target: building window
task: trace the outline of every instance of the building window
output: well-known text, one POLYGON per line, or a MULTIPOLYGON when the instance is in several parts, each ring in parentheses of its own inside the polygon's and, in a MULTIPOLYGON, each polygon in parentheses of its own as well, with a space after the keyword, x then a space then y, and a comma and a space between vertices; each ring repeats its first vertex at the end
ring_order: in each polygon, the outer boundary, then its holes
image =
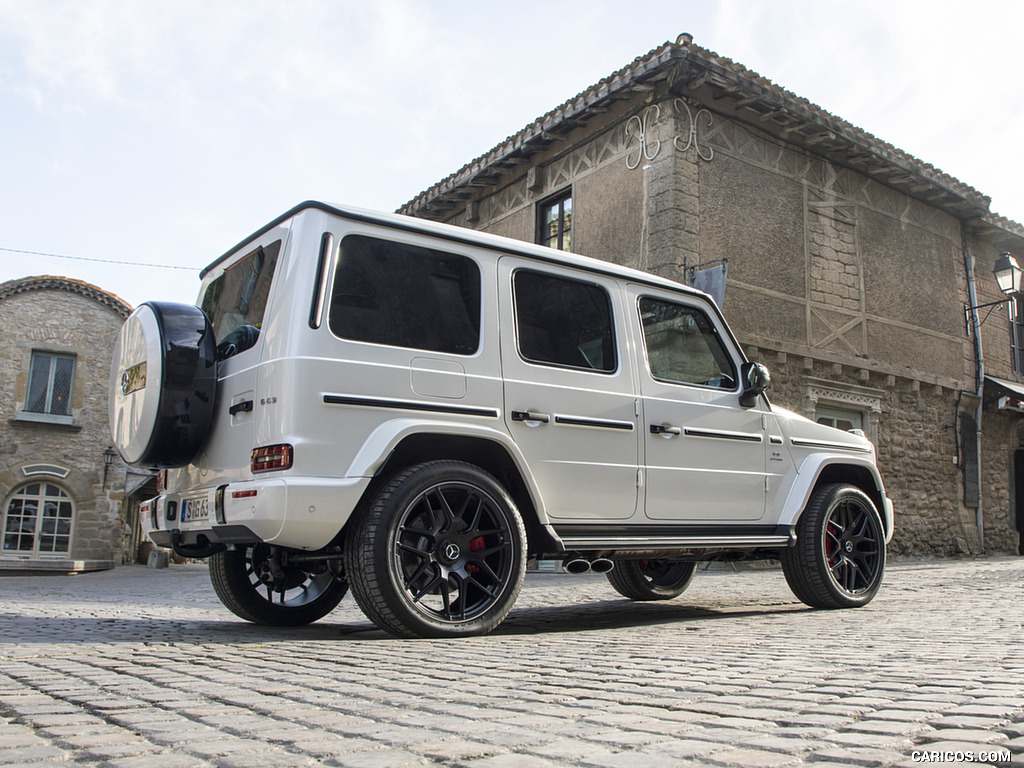
POLYGON ((57 485, 46 483, 31 483, 20 488, 10 497, 4 512, 3 533, 3 554, 37 556, 67 555, 70 551, 72 523, 74 507, 71 497, 57 485))
POLYGON ((825 406, 818 406, 815 414, 817 423, 822 424, 845 431, 853 429, 862 429, 863 419, 862 412, 825 406))
POLYGON ((879 424, 882 414, 882 403, 888 396, 887 391, 827 380, 807 378, 803 414, 811 420, 841 429, 861 429, 871 443, 878 444, 879 424))
POLYGON ((75 366, 75 357, 71 356, 33 351, 31 355, 28 385, 24 408, 18 415, 18 419, 72 424, 71 407, 71 399, 75 366))
POLYGON ((570 191, 555 198, 550 199, 540 204, 538 220, 538 243, 550 247, 565 251, 571 251, 572 229, 572 197, 570 191))

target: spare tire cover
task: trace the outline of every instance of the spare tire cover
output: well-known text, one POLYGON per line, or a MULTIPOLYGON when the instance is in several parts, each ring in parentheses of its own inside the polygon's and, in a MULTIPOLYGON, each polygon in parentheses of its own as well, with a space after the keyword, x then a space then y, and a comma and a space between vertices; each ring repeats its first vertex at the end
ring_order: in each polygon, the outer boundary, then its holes
POLYGON ((122 326, 112 360, 109 403, 110 428, 115 446, 126 463, 134 466, 159 469, 185 466, 193 460, 205 442, 212 424, 216 390, 216 342, 210 321, 202 310, 192 305, 151 302, 139 305, 122 326))

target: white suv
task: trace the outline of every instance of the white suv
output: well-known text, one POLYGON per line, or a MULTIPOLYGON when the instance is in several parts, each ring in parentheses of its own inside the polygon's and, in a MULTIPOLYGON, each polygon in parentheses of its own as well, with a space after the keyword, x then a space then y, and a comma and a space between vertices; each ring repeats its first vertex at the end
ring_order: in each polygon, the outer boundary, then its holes
POLYGON ((764 395, 770 379, 764 366, 748 362, 714 303, 703 293, 650 274, 509 239, 410 218, 307 201, 263 228, 203 270, 199 306, 146 302, 125 322, 114 355, 110 403, 112 437, 126 463, 165 470, 160 495, 143 506, 143 530, 153 541, 188 557, 209 558, 212 583, 223 604, 243 619, 264 624, 300 625, 322 618, 351 590, 360 607, 377 626, 397 636, 453 636, 486 633, 500 624, 515 602, 529 559, 559 559, 568 572, 604 571, 615 589, 632 600, 669 599, 685 590, 700 560, 778 557, 794 594, 812 607, 864 606, 879 590, 894 517, 870 445, 861 432, 841 432, 771 406, 764 395))

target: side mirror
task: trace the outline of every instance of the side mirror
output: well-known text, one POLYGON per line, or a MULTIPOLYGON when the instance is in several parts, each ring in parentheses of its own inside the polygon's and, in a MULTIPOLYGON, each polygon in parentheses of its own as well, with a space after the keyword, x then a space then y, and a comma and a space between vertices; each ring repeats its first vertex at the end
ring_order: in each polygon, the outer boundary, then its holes
POLYGON ((741 380, 743 384, 743 389, 739 398, 739 402, 742 407, 747 408, 755 406, 759 396, 765 392, 770 385, 770 374, 767 368, 761 364, 749 362, 743 365, 741 369, 741 380))

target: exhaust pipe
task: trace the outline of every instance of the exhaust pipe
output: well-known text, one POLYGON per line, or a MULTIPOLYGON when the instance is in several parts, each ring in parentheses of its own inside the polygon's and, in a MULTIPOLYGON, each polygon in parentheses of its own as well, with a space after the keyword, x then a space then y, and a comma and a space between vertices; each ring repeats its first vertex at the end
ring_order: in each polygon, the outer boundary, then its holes
POLYGON ((563 564, 563 568, 565 572, 576 575, 583 574, 590 572, 599 573, 607 573, 614 569, 614 562, 608 558, 600 557, 591 560, 581 557, 567 559, 563 564))
POLYGON ((574 558, 565 561, 563 564, 563 568, 567 573, 576 575, 591 572, 591 562, 582 558, 574 558))

